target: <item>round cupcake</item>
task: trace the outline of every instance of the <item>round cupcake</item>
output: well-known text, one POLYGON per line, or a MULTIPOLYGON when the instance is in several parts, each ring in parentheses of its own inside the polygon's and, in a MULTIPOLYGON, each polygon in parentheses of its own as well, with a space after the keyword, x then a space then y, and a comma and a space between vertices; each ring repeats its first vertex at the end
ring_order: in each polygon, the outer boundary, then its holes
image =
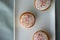
POLYGON ((24 12, 20 17, 20 21, 21 25, 27 28, 28 28, 32 27, 35 23, 35 16, 30 12, 24 12))
POLYGON ((51 1, 52 0, 35 0, 34 3, 34 4, 37 9, 42 11, 48 9, 50 7, 51 1))
POLYGON ((41 30, 36 32, 35 32, 33 36, 33 40, 49 40, 49 34, 48 36, 47 32, 41 30))

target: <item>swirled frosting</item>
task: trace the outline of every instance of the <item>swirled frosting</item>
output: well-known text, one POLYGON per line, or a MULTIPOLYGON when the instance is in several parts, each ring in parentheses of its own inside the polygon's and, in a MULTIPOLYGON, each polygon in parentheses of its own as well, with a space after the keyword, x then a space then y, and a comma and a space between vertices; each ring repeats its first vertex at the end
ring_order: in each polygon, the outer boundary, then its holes
POLYGON ((28 13, 23 15, 22 14, 21 21, 22 26, 24 26, 28 28, 32 26, 34 23, 35 19, 33 15, 28 13))
POLYGON ((51 0, 35 0, 35 7, 40 10, 44 10, 48 8, 50 6, 51 0))
POLYGON ((38 32, 34 34, 34 40, 48 40, 48 39, 47 35, 43 32, 38 32))

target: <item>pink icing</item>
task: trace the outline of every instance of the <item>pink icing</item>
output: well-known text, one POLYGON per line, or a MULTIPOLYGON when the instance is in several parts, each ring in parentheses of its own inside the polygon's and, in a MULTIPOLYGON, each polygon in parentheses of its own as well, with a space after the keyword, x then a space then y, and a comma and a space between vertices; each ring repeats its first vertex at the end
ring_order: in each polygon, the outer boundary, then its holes
POLYGON ((40 10, 43 10, 49 7, 50 3, 50 0, 36 0, 35 3, 36 8, 40 10))
POLYGON ((34 16, 31 14, 26 14, 22 16, 21 23, 23 26, 29 27, 33 25, 34 21, 34 16))
POLYGON ((47 38, 46 34, 43 33, 43 32, 39 32, 34 35, 34 40, 47 40, 47 38))
POLYGON ((47 0, 40 0, 41 6, 41 7, 46 5, 47 0))

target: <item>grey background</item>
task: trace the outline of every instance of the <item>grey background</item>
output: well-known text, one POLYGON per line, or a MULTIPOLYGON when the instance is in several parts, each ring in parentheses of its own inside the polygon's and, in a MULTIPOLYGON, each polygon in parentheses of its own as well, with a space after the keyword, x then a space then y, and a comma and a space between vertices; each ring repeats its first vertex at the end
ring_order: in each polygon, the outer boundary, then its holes
POLYGON ((13 40, 13 9, 14 1, 12 0, 0 0, 0 40, 13 40))
POLYGON ((55 0, 56 2, 55 1, 56 7, 56 12, 55 10, 56 14, 56 40, 60 40, 60 0, 55 0))

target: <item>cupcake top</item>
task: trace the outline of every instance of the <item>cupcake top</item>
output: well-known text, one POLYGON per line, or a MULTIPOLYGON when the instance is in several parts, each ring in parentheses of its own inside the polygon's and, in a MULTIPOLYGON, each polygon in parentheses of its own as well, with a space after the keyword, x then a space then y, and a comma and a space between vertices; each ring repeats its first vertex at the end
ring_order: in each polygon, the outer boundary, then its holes
POLYGON ((33 39, 34 40, 48 40, 48 37, 46 33, 42 31, 39 31, 35 33, 33 39))
POLYGON ((35 4, 34 2, 36 8, 39 10, 43 10, 47 9, 50 5, 51 4, 51 0, 35 0, 35 4))
POLYGON ((30 12, 25 12, 21 15, 20 20, 21 25, 27 28, 28 28, 32 27, 35 22, 35 18, 33 14, 30 12))

